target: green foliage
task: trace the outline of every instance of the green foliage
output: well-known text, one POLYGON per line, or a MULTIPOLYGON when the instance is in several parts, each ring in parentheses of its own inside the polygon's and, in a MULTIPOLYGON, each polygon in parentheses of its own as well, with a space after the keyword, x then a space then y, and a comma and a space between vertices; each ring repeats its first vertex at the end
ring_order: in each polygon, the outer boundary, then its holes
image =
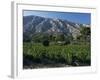
POLYGON ((80 62, 78 63, 79 65, 84 64, 90 65, 91 59, 90 50, 90 46, 89 44, 77 45, 62 45, 64 46, 54 45, 54 44, 47 46, 49 47, 44 46, 40 43, 37 43, 32 45, 29 43, 25 42, 23 45, 24 61, 26 60, 24 59, 30 59, 28 60, 32 61, 33 65, 35 63, 39 64, 37 63, 42 64, 55 64, 59 63, 69 65, 73 65, 74 62, 73 61, 73 60, 76 61, 80 62), (72 57, 75 56, 75 59, 72 57))
POLYGON ((88 41, 89 43, 90 39, 91 34, 90 36, 91 30, 90 32, 90 27, 82 27, 80 31, 81 35, 77 36, 77 40, 84 41, 88 41))
POLYGON ((44 46, 49 46, 49 41, 48 40, 44 40, 43 43, 44 46))
POLYGON ((33 66, 33 64, 53 64, 53 66, 60 63, 61 64, 63 64, 73 66, 90 65, 91 63, 90 45, 90 28, 88 27, 81 27, 80 33, 82 34, 78 35, 76 41, 75 38, 74 40, 72 35, 55 34, 45 34, 41 33, 35 34, 30 36, 24 35, 23 52, 23 61, 24 65, 28 65, 33 66))
POLYGON ((70 40, 66 40, 64 44, 65 45, 66 45, 70 44, 70 40))
POLYGON ((90 32, 90 28, 88 27, 83 27, 81 31, 81 37, 83 40, 88 41, 90 40, 90 35, 91 37, 90 32))
POLYGON ((82 35, 90 35, 90 27, 82 27, 80 32, 81 32, 82 35))
POLYGON ((70 44, 73 40, 73 38, 71 34, 70 36, 66 36, 64 41, 65 41, 64 45, 66 45, 70 44))
POLYGON ((41 42, 42 42, 43 36, 43 35, 39 33, 37 34, 36 34, 32 36, 32 41, 34 42, 38 42, 36 43, 41 42))
POLYGON ((62 34, 58 35, 56 37, 57 42, 58 41, 64 41, 65 40, 65 36, 62 34))

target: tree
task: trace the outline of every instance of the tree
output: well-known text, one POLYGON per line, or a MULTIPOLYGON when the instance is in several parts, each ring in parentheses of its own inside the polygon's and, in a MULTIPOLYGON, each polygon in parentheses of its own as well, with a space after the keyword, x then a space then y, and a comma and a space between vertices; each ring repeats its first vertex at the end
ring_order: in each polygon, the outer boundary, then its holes
POLYGON ((80 33, 83 35, 90 35, 90 27, 82 27, 80 33))
POLYGON ((90 41, 90 36, 91 30, 90 32, 90 27, 82 27, 80 31, 81 35, 77 36, 77 40, 90 41))
POLYGON ((71 35, 69 35, 65 37, 65 45, 70 44, 73 40, 73 36, 71 35))
POLYGON ((60 41, 64 41, 65 39, 65 38, 64 34, 59 34, 52 36, 54 37, 54 41, 57 41, 55 42, 60 41))
POLYGON ((51 35, 53 34, 49 35, 49 40, 52 41, 53 39, 53 35, 51 35))
POLYGON ((44 46, 49 46, 49 40, 44 40, 43 43, 44 46))
POLYGON ((58 37, 60 37, 60 41, 64 41, 65 39, 65 38, 64 34, 62 34, 58 37))
POLYGON ((65 45, 67 45, 71 43, 72 42, 68 39, 67 38, 64 44, 65 45))

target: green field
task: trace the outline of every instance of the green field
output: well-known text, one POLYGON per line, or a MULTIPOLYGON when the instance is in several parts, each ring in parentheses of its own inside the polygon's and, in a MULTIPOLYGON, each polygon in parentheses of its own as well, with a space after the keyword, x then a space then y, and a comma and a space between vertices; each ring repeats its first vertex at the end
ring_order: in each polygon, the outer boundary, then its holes
POLYGON ((26 68, 34 68, 49 67, 54 67, 69 66, 89 66, 91 63, 90 44, 88 43, 75 44, 63 45, 56 44, 55 46, 55 44, 51 44, 48 46, 44 46, 40 43, 35 43, 33 44, 29 42, 24 42, 23 45, 23 63, 24 63, 23 67, 26 68))

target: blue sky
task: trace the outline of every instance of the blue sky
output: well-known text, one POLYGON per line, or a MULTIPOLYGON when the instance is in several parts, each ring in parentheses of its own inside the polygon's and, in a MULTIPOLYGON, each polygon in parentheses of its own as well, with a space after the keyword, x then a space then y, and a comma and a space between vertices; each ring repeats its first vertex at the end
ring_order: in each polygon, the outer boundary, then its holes
POLYGON ((39 11, 31 10, 33 11, 28 10, 24 10, 23 12, 23 16, 27 16, 31 15, 44 17, 51 18, 56 18, 70 21, 77 23, 86 24, 91 24, 91 14, 89 13, 83 13, 69 12, 61 12, 47 11, 39 11))

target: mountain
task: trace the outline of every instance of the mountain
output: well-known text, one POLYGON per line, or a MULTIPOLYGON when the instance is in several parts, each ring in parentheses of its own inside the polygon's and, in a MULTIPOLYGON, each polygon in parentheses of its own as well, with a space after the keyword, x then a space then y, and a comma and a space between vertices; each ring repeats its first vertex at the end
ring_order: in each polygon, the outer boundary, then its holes
POLYGON ((88 27, 91 25, 84 24, 80 24, 72 22, 65 20, 58 19, 52 18, 48 18, 37 16, 24 16, 23 19, 23 33, 26 37, 26 35, 31 37, 32 36, 35 34, 41 33, 46 34, 63 34, 67 36, 68 35, 72 35, 74 38, 78 35, 80 35, 80 26, 85 25, 87 27, 88 25, 88 27))

